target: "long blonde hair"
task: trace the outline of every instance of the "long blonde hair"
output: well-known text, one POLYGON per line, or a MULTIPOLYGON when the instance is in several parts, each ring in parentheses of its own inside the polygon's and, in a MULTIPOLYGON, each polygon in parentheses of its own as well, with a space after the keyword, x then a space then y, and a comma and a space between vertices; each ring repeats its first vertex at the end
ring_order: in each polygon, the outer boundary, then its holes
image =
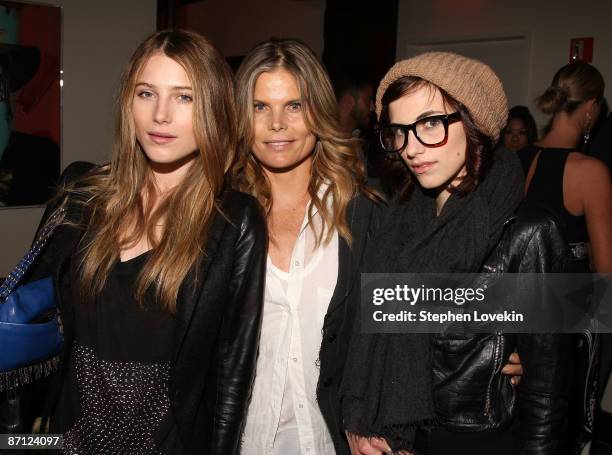
POLYGON ((311 222, 315 208, 323 220, 323 230, 315 232, 317 245, 329 242, 335 229, 350 245, 351 235, 346 219, 346 210, 351 199, 360 191, 372 194, 365 186, 365 174, 364 165, 357 153, 358 142, 342 130, 339 123, 337 103, 328 75, 310 48, 302 42, 292 39, 274 39, 258 45, 248 54, 238 69, 235 81, 238 121, 238 157, 233 173, 233 183, 239 189, 256 197, 266 213, 270 213, 272 204, 270 184, 260 164, 250 151, 254 142, 253 113, 254 87, 261 73, 282 69, 287 70, 296 78, 305 110, 305 121, 308 128, 317 138, 313 158, 311 176, 308 189, 311 201, 308 217, 311 222), (325 192, 319 196, 319 189, 325 184, 329 184, 325 192), (331 200, 331 210, 327 205, 331 200))
POLYGON ((142 304, 145 293, 153 286, 158 300, 165 309, 172 313, 176 311, 176 302, 180 286, 188 273, 202 257, 212 218, 219 209, 218 198, 225 187, 225 175, 234 160, 236 144, 235 113, 233 106, 233 89, 230 70, 216 49, 203 37, 195 33, 184 31, 161 31, 147 38, 135 51, 121 78, 117 107, 116 132, 111 163, 79 184, 73 191, 91 215, 80 248, 80 296, 91 299, 101 293, 113 264, 119 259, 119 251, 146 235, 152 246, 152 252, 140 273, 135 290, 135 296, 142 304), (148 160, 136 139, 132 110, 132 104, 137 80, 149 58, 160 53, 171 58, 184 68, 193 87, 193 129, 198 150, 193 162, 181 183, 153 210, 156 195, 148 160), (156 235, 155 228, 161 221, 164 227, 162 235, 156 235), (120 238, 119 234, 133 227, 126 238, 120 238))

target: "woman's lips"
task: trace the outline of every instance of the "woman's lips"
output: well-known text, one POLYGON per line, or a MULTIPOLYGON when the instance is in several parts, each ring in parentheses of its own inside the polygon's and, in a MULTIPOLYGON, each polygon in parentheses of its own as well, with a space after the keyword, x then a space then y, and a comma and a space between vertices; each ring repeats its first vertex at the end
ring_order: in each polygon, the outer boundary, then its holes
POLYGON ((266 145, 274 149, 275 150, 280 151, 284 150, 290 146, 293 141, 291 140, 280 140, 276 141, 265 141, 266 145))
POLYGON ((430 170, 435 164, 435 162, 422 162, 424 163, 412 164, 411 163, 411 167, 414 172, 414 173, 418 175, 423 174, 430 170))
POLYGON ((177 138, 175 136, 163 133, 161 133, 149 132, 148 134, 151 140, 155 143, 159 145, 167 144, 177 138))

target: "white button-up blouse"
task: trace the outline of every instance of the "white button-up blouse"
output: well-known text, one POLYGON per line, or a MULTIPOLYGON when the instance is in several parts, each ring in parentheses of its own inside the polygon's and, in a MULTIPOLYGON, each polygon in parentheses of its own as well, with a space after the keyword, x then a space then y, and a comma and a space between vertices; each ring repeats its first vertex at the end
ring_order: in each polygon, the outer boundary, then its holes
MULTIPOLYGON (((323 321, 336 285, 338 273, 338 235, 336 231, 330 242, 315 249, 315 235, 308 225, 307 210, 293 251, 289 271, 285 272, 274 266, 268 256, 267 265, 264 310, 261 337, 255 382, 244 433, 241 453, 245 455, 335 455, 333 442, 317 404, 316 389, 319 374, 318 359, 322 338, 323 321)), ((316 212, 312 218, 317 233, 321 227, 321 218, 316 212)))

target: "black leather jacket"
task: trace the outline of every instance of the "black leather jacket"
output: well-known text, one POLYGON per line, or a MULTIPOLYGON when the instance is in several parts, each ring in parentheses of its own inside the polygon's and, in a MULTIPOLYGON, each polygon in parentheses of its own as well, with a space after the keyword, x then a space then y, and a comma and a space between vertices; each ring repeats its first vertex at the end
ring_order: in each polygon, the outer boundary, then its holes
MULTIPOLYGON (((223 215, 215 215, 206 245, 206 255, 196 275, 195 270, 189 273, 180 290, 177 305, 174 352, 169 388, 170 410, 161 423, 155 436, 162 454, 175 454, 177 446, 182 446, 181 454, 208 454, 229 455, 238 453, 240 438, 255 372, 256 356, 262 316, 267 238, 265 222, 255 199, 242 193, 227 191, 221 201, 223 215)), ((32 277, 54 275, 57 286, 82 233, 72 226, 59 226, 40 258, 32 277)), ((60 301, 65 338, 60 367, 53 390, 55 398, 64 383, 73 339, 74 330, 69 303, 60 301)), ((51 423, 53 432, 65 432, 71 425, 73 416, 57 415, 57 398, 50 401, 52 417, 51 423)), ((69 207, 68 216, 76 220, 81 219, 82 213, 69 207)))
MULTIPOLYGON (((437 420, 444 429, 455 431, 480 431, 508 426, 515 418, 517 431, 515 439, 516 454, 558 454, 564 443, 564 427, 568 404, 569 376, 571 371, 570 340, 568 335, 552 334, 518 334, 498 333, 466 336, 438 335, 434 337, 433 367, 434 371, 434 400, 437 420), (524 370, 524 375, 518 387, 511 385, 509 377, 500 372, 514 350, 518 350, 524 370)), ((494 281, 497 273, 538 273, 567 271, 568 259, 567 248, 554 222, 548 217, 523 211, 507 221, 501 241, 485 263, 480 285, 494 281)))

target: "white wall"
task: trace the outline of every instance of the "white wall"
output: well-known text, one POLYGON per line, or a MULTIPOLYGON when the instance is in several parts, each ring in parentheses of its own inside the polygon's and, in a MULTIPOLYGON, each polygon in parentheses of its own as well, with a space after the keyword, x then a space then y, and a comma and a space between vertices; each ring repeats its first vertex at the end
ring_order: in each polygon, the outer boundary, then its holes
POLYGON ((530 108, 540 126, 546 122, 546 118, 537 112, 533 100, 549 85, 556 70, 569 62, 570 38, 594 37, 594 50, 593 63, 602 73, 607 82, 606 95, 608 102, 612 100, 612 1, 606 0, 583 0, 579 2, 571 0, 460 0, 399 0, 399 9, 397 51, 398 59, 406 55, 407 47, 412 45, 475 40, 494 40, 524 36, 529 44, 526 69, 527 74, 517 74, 516 78, 525 78, 525 97, 521 102, 530 108))
MULTIPOLYGON (((109 160, 114 110, 114 94, 121 70, 140 41, 155 30, 156 16, 156 0, 105 1, 81 0, 36 0, 36 3, 63 6, 62 24, 63 34, 62 56, 64 85, 62 91, 62 167, 76 160, 84 160, 100 163, 109 160)), ((9 208, 0 210, 0 276, 5 276, 27 250, 42 212, 42 208, 9 208)))
POLYGON ((255 1, 235 0, 207 0, 188 5, 184 10, 187 27, 199 32, 211 40, 223 55, 227 57, 246 55, 255 45, 272 37, 285 38, 298 38, 305 42, 321 57, 323 50, 323 32, 325 5, 325 0, 259 0, 255 1))

